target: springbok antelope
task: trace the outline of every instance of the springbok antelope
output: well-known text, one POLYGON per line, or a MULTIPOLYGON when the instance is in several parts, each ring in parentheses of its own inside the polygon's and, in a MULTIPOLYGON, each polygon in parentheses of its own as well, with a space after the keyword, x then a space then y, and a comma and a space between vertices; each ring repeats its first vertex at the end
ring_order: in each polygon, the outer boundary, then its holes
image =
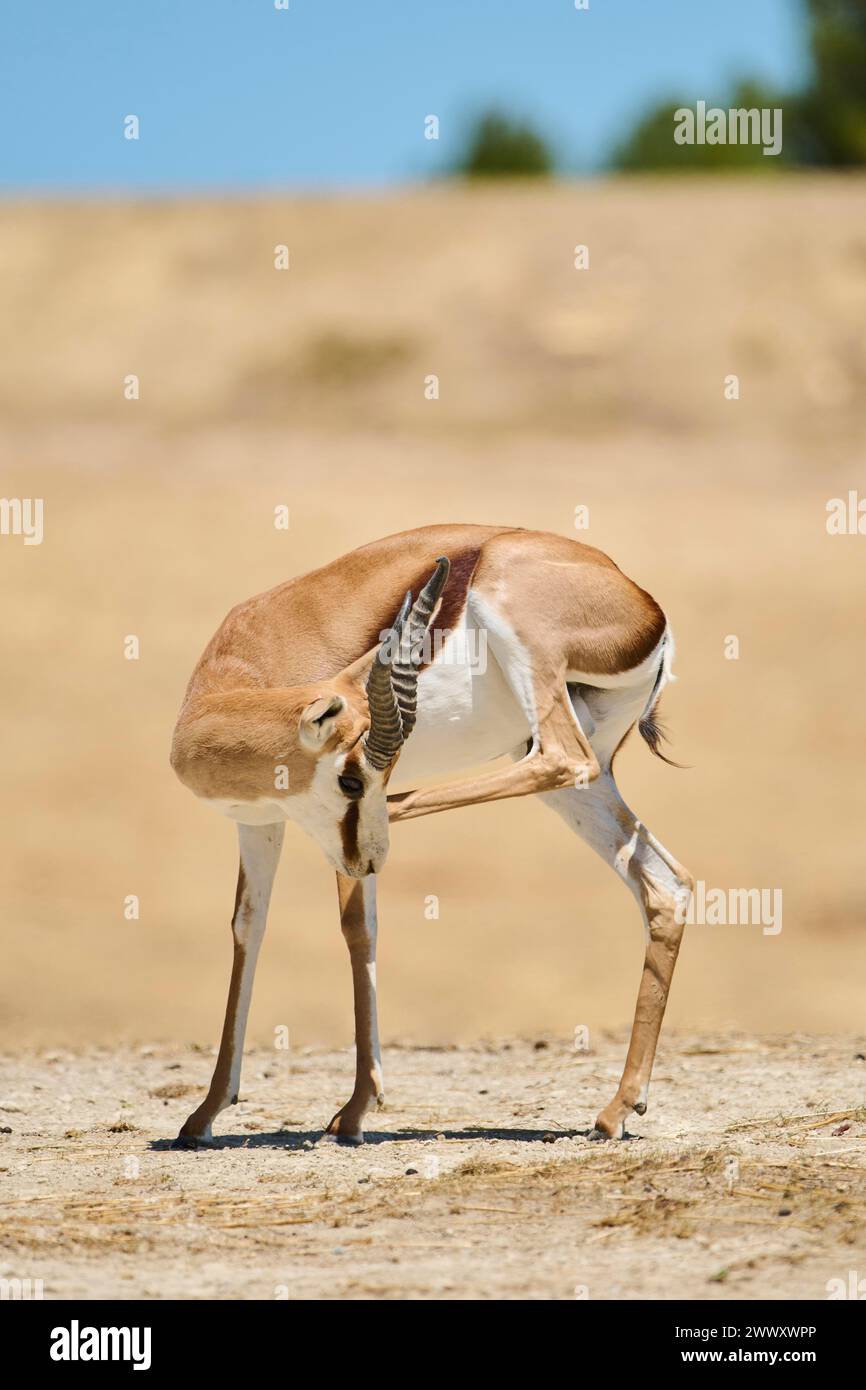
POLYGON ((361 1144, 365 1112, 384 1099, 376 1007, 376 878, 388 855, 389 823, 502 798, 537 794, 623 878, 639 903, 646 931, 646 952, 630 1043, 619 1089, 595 1121, 594 1137, 621 1138, 629 1111, 644 1114, 653 1061, 692 886, 691 877, 627 808, 613 779, 613 757, 635 722, 652 750, 661 755, 655 709, 671 670, 672 640, 663 612, 601 551, 555 535, 514 528, 440 524, 381 539, 233 608, 209 644, 191 678, 174 734, 171 762, 180 780, 201 799, 239 823, 240 864, 233 921, 234 960, 218 1060, 207 1096, 183 1125, 176 1143, 185 1148, 209 1142, 214 1118, 238 1097, 244 1037, 256 963, 287 819, 298 822, 318 842, 336 872, 342 930, 350 953, 354 990, 356 1074, 353 1095, 328 1124, 324 1137, 361 1144), (417 782, 467 769, 508 754, 511 765, 418 790, 417 782), (477 661, 477 644, 483 635, 487 661, 477 661))

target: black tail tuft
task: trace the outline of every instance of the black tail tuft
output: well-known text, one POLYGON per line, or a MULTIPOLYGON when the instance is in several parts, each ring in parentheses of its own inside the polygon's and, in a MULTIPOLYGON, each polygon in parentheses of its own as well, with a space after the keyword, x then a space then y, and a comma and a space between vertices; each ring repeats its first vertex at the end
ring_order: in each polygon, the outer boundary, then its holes
POLYGON ((674 761, 665 755, 660 749, 660 743, 668 738, 663 725, 656 718, 657 705, 648 710, 646 714, 639 720, 638 727, 641 736, 647 744, 653 754, 669 765, 681 769, 687 766, 674 761))

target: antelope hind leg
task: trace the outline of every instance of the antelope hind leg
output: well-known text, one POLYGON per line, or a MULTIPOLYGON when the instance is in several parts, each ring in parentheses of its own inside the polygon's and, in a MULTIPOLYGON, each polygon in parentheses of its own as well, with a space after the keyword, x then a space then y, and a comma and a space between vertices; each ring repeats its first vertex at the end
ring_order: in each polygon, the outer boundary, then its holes
POLYGON ((646 937, 645 956, 631 1036, 623 1073, 615 1096, 597 1116, 592 1138, 623 1138, 628 1113, 645 1114, 654 1057, 683 930, 689 898, 694 885, 690 875, 637 820, 622 799, 609 770, 590 785, 578 790, 553 792, 542 798, 625 880, 641 908, 646 937))

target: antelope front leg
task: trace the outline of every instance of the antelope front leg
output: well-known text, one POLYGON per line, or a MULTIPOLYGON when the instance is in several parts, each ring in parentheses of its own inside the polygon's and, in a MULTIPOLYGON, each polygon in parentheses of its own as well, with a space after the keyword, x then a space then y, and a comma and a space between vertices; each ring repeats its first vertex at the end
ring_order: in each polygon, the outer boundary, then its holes
POLYGON ((376 988, 376 948, 377 928, 375 875, 370 875, 359 881, 337 873, 337 880, 342 930, 350 955, 353 981, 356 1059, 355 1085, 351 1098, 331 1120, 323 1138, 350 1144, 361 1144, 363 1140, 363 1119, 368 1110, 384 1102, 383 1079, 378 1031, 376 988))
POLYGON ((211 1124, 221 1110, 238 1101, 243 1045, 257 960, 264 933, 271 890, 283 841, 284 825, 275 824, 262 826, 239 825, 240 862, 235 907, 232 922, 233 944, 233 964, 224 1024, 217 1061, 208 1093, 201 1105, 188 1117, 175 1142, 176 1148, 196 1148, 211 1142, 211 1124))

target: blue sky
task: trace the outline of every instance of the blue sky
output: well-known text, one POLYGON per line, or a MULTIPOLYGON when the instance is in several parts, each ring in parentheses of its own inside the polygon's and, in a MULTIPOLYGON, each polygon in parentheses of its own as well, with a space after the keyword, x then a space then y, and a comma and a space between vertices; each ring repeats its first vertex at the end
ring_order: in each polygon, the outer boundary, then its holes
POLYGON ((567 169, 589 169, 644 106, 667 95, 723 99, 731 78, 746 73, 786 86, 800 81, 807 71, 800 0, 590 0, 589 11, 575 11, 574 0, 289 0, 289 11, 277 11, 271 0, 21 0, 5 6, 0 25, 3 79, 0 85, 0 189, 5 192, 77 193, 371 187, 426 177, 453 154, 467 115, 489 104, 530 117, 551 138, 567 169), (423 140, 423 118, 432 113, 441 118, 440 142, 423 140), (140 140, 123 139, 123 118, 132 113, 141 119, 140 140))

